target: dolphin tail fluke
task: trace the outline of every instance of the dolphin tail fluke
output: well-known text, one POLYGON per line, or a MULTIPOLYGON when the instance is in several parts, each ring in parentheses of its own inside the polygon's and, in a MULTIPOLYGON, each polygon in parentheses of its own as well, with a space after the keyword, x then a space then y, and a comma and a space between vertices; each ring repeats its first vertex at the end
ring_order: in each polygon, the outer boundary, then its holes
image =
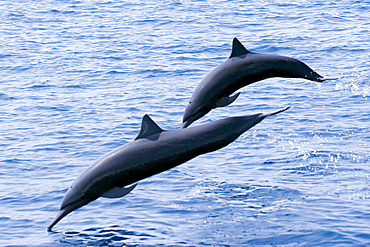
POLYGON ((291 107, 289 106, 287 107, 272 113, 268 114, 263 114, 262 117, 264 118, 274 115, 278 114, 287 110, 291 107))
POLYGON ((337 80, 341 78, 339 77, 323 77, 321 76, 315 79, 317 80, 314 81, 318 82, 322 82, 332 80, 337 80))
POLYGON ((324 76, 323 81, 332 80, 337 80, 341 78, 342 77, 325 77, 324 76))

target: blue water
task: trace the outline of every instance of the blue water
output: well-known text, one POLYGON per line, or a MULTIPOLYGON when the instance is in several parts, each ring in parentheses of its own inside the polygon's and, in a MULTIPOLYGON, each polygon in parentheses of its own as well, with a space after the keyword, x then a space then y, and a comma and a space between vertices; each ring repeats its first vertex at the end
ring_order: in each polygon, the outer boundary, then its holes
POLYGON ((370 246, 370 75, 370 1, 263 1, 185 1, 51 0, 47 1, 3 0, 0 4, 0 246, 219 246, 370 246), (298 79, 275 78, 262 81, 241 89, 242 93, 233 105, 215 110, 194 124, 200 124, 231 116, 248 115, 260 112, 266 113, 291 105, 288 111, 267 119, 247 132, 226 148, 200 156, 180 166, 141 181, 132 193, 120 199, 101 198, 67 216, 49 234, 45 229, 56 215, 66 190, 81 172, 104 154, 133 140, 139 132, 142 116, 147 113, 164 129, 180 128, 183 111, 195 88, 209 71, 227 59, 231 51, 231 41, 236 36, 250 51, 288 56, 302 60, 321 75, 341 79, 319 83, 298 79))

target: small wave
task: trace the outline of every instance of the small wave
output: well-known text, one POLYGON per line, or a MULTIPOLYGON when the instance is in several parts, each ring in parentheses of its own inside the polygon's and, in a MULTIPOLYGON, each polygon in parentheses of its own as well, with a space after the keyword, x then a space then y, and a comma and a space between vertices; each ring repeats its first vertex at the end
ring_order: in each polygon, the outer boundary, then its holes
POLYGON ((8 95, 4 93, 0 93, 0 100, 12 100, 17 98, 8 95))
POLYGON ((335 89, 337 90, 350 91, 355 95, 358 95, 364 97, 369 97, 370 95, 370 84, 357 82, 354 80, 355 81, 347 82, 339 82, 335 85, 335 89))
POLYGON ((353 244, 353 241, 347 238, 345 235, 338 232, 322 230, 318 230, 310 233, 303 232, 299 232, 294 234, 283 234, 265 238, 259 238, 247 241, 249 242, 246 243, 255 246, 263 246, 267 245, 280 246, 284 245, 293 246, 305 246, 306 244, 310 246, 329 246, 353 244))
POLYGON ((149 234, 144 233, 140 233, 132 231, 126 230, 117 225, 112 226, 103 228, 99 227, 88 228, 84 230, 80 231, 51 232, 54 234, 58 234, 59 242, 64 244, 77 245, 82 244, 85 246, 116 246, 121 245, 128 246, 125 241, 132 239, 140 239, 142 240, 156 237, 149 234))
POLYGON ((299 155, 285 163, 292 164, 294 167, 286 167, 285 170, 289 170, 295 173, 304 173, 309 176, 318 175, 332 175, 337 173, 346 172, 355 172, 353 171, 362 172, 368 172, 362 168, 357 167, 353 166, 348 166, 347 163, 351 164, 356 163, 367 163, 370 158, 350 152, 345 152, 319 151, 315 150, 299 155), (294 165, 300 164, 299 166, 295 166, 294 165))

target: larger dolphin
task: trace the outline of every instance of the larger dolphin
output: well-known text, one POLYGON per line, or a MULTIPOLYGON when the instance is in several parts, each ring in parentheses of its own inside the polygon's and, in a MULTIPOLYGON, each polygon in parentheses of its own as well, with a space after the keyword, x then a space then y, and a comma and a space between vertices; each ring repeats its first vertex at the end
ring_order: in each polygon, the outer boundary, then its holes
POLYGON ((48 227, 49 232, 55 224, 56 224, 69 213, 95 200, 100 197, 117 198, 126 195, 136 186, 135 182, 177 166, 199 155, 217 150, 231 143, 247 130, 260 122, 267 117, 284 111, 288 108, 269 114, 257 114, 249 116, 237 117, 232 117, 205 124, 190 128, 171 130, 163 130, 147 115, 143 116, 141 131, 134 141, 122 146, 105 156, 96 163, 83 172, 73 183, 65 195, 62 202, 60 211, 53 222, 48 227), (128 185, 132 186, 123 187, 128 185))
POLYGON ((304 63, 296 59, 282 56, 254 53, 247 50, 240 42, 237 38, 234 38, 230 57, 224 62, 208 74, 201 82, 193 94, 190 101, 185 110, 183 117, 183 128, 185 128, 195 121, 203 116, 216 107, 222 107, 231 104, 239 95, 239 93, 229 96, 235 91, 245 86, 261 80, 273 77, 302 78, 314 81, 321 82, 325 80, 323 77, 314 71, 304 63))

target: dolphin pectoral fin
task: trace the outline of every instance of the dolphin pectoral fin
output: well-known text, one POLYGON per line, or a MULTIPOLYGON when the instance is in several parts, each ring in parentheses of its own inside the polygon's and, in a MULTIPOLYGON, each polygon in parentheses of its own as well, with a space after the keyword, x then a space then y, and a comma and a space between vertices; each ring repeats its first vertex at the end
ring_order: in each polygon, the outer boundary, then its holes
POLYGON ((126 195, 132 191, 136 186, 138 184, 135 184, 127 188, 123 187, 115 187, 111 189, 110 190, 105 192, 102 196, 102 197, 111 198, 117 198, 122 197, 126 195))
POLYGON ((234 102, 240 94, 240 92, 238 92, 238 93, 232 96, 226 96, 220 99, 217 103, 217 107, 223 107, 228 105, 234 102))

